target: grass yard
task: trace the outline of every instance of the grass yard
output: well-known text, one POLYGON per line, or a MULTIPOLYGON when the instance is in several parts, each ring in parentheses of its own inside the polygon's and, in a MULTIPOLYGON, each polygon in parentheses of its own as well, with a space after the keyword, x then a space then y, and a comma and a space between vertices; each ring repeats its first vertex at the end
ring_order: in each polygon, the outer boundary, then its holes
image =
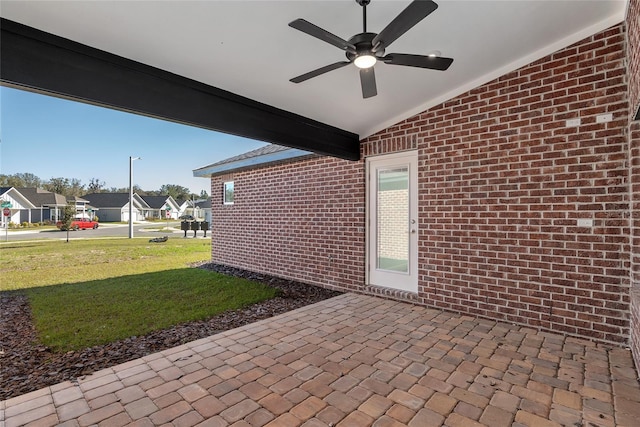
POLYGON ((13 243, 0 246, 1 268, 0 291, 23 291, 28 297, 41 342, 56 351, 75 350, 161 329, 180 323, 207 318, 224 311, 238 308, 274 297, 276 290, 257 283, 204 270, 187 267, 189 263, 210 259, 210 242, 197 239, 173 239, 161 244, 148 243, 147 239, 87 239, 67 243, 59 241, 13 243))

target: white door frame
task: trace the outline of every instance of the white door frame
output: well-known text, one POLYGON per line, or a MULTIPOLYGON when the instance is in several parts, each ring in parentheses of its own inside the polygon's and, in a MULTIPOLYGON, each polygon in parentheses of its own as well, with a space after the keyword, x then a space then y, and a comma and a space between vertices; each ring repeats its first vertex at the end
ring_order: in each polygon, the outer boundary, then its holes
POLYGON ((417 189, 418 183, 418 150, 368 157, 366 161, 366 284, 385 287, 414 293, 418 293, 418 193, 417 189), (395 167, 407 167, 409 178, 408 214, 406 231, 408 238, 408 271, 402 272, 379 269, 377 254, 377 228, 376 224, 377 218, 377 170, 382 169, 390 169, 395 167))

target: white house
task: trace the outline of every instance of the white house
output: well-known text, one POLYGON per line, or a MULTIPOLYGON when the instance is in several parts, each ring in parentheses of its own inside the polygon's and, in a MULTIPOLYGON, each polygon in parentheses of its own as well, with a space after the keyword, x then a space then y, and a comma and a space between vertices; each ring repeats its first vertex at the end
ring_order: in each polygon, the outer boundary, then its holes
POLYGON ((6 207, 9 209, 10 215, 6 216, 3 213, 1 219, 1 224, 3 228, 7 227, 9 223, 21 223, 21 217, 23 213, 29 215, 32 209, 37 208, 33 203, 14 187, 0 187, 0 200, 3 205, 10 205, 6 207))
MULTIPOLYGON (((99 210, 99 219, 103 222, 129 222, 129 193, 91 193, 82 197, 89 202, 91 206, 99 210)), ((133 200, 132 221, 141 221, 145 219, 145 213, 151 209, 142 197, 135 193, 133 193, 133 200)))
POLYGON ((179 205, 172 196, 140 196, 150 208, 144 211, 144 218, 161 219, 178 219, 181 211, 179 205))

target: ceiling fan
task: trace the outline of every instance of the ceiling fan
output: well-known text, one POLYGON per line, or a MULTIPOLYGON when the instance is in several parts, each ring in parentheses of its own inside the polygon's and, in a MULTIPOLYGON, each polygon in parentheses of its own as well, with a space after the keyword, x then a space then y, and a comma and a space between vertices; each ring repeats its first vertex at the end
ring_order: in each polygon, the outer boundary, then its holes
POLYGON ((359 69, 363 98, 368 98, 378 95, 373 65, 379 60, 386 64, 416 67, 444 71, 452 64, 453 59, 432 55, 419 55, 395 53, 385 54, 385 49, 398 38, 438 8, 438 4, 430 0, 414 0, 391 22, 379 34, 367 32, 366 9, 371 0, 355 0, 363 8, 363 32, 355 35, 347 41, 303 19, 297 19, 289 23, 289 26, 337 47, 345 51, 348 61, 342 61, 331 64, 290 79, 294 83, 300 83, 328 72, 354 63, 359 69))

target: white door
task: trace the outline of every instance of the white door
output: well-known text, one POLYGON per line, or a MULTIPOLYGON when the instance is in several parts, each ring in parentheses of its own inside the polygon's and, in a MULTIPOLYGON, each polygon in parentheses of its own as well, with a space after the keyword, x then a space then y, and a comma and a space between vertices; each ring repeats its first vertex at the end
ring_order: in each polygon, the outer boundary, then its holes
POLYGON ((367 252, 368 274, 368 284, 418 293, 417 242, 418 237, 417 206, 417 152, 413 151, 367 158, 368 212, 368 248, 367 252))

